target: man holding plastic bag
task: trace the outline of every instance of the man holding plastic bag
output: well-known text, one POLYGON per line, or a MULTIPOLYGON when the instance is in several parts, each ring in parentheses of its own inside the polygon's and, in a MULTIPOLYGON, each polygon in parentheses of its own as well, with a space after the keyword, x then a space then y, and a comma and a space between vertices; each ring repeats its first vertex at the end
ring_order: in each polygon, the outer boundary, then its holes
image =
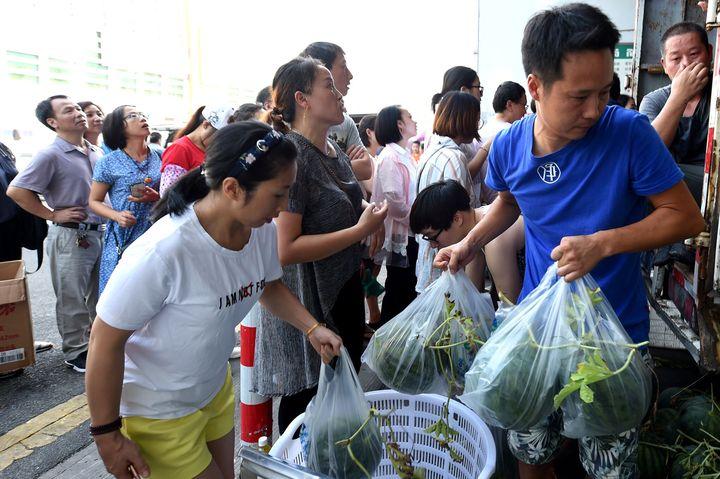
MULTIPOLYGON (((591 272, 634 344, 648 340, 649 318, 638 253, 693 236, 704 230, 704 221, 668 151, 645 117, 633 111, 607 105, 613 74, 613 50, 620 37, 616 28, 598 8, 575 3, 537 13, 526 26, 522 46, 523 63, 528 77, 528 89, 539 110, 496 136, 488 160, 487 185, 500 192, 486 217, 459 243, 439 251, 434 265, 456 271, 468 263, 481 248, 513 224, 522 211, 525 222, 526 244, 526 269, 520 301, 536 288, 553 261, 558 263, 556 274, 570 282, 591 272), (648 200, 654 211, 646 215, 648 200)), ((636 469, 637 430, 633 428, 613 436, 591 436, 580 438, 581 459, 590 477, 634 477, 636 469)), ((550 463, 562 443, 563 419, 554 414, 529 430, 509 432, 511 450, 520 461, 521 477, 554 477, 550 463)))

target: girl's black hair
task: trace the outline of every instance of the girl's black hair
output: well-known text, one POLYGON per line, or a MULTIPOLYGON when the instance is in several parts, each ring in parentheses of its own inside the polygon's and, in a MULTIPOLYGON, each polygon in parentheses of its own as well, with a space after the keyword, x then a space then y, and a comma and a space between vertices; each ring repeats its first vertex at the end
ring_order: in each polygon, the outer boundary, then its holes
POLYGON ((294 163, 297 153, 295 146, 288 139, 283 138, 264 155, 249 165, 247 171, 242 171, 231 177, 241 155, 250 151, 255 144, 271 131, 271 127, 264 123, 252 120, 233 123, 221 128, 214 136, 214 140, 208 148, 203 166, 190 171, 171 187, 156 205, 153 211, 153 222, 167 215, 181 215, 191 203, 203 198, 212 190, 219 189, 226 178, 234 177, 249 196, 253 193, 260 183, 273 179, 282 171, 294 163))
POLYGON ((230 119, 229 123, 244 121, 255 119, 255 115, 264 107, 260 104, 252 103, 246 103, 241 105, 235 111, 230 119))
POLYGON ((104 119, 102 131, 103 139, 106 146, 113 150, 126 148, 127 140, 125 130, 126 121, 125 120, 125 108, 132 106, 133 105, 122 105, 117 107, 104 119))
POLYGON ((432 111, 435 112, 436 106, 447 92, 460 90, 463 87, 470 88, 478 76, 477 72, 471 68, 463 66, 455 66, 446 71, 443 78, 443 84, 441 92, 433 95, 431 102, 432 111))
POLYGON ((170 131, 166 139, 164 146, 164 148, 166 148, 173 142, 178 131, 177 129, 173 130, 170 130, 170 131))
POLYGON ((384 108, 378 113, 373 130, 377 141, 381 146, 385 146, 390 143, 396 143, 402 139, 402 135, 398 126, 398 121, 402 121, 401 114, 401 109, 396 105, 394 106, 389 106, 384 108))
POLYGON ((459 211, 467 211, 471 209, 469 193, 457 180, 449 179, 430 184, 426 188, 419 192, 411 208, 409 220, 411 231, 416 234, 420 234, 428 228, 441 231, 449 229, 452 224, 455 213, 459 211))

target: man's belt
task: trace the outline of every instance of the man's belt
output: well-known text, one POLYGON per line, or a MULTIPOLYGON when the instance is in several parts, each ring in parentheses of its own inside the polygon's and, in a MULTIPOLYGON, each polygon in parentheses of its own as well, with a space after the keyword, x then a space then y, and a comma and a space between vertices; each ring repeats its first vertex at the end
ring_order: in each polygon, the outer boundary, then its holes
POLYGON ((73 229, 77 229, 83 231, 105 231, 106 227, 106 224, 90 223, 86 223, 82 222, 80 223, 69 222, 67 223, 52 223, 58 226, 73 229))

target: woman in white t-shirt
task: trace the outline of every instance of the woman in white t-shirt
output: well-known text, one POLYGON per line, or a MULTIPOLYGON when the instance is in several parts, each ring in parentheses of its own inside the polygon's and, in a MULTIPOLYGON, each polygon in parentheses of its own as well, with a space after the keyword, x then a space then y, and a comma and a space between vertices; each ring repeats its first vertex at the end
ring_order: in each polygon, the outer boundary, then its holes
POLYGON ((234 478, 234 399, 228 359, 235 343, 235 327, 258 300, 275 315, 304 332, 312 346, 327 361, 339 352, 341 339, 315 320, 280 280, 283 273, 278 259, 276 229, 272 220, 288 206, 288 193, 296 177, 296 149, 291 142, 265 124, 251 121, 232 124, 218 131, 207 153, 205 164, 184 176, 158 204, 156 223, 127 249, 100 298, 90 340, 86 384, 93 434, 100 454, 108 470, 117 477, 132 477, 131 466, 142 476, 166 477, 234 478))

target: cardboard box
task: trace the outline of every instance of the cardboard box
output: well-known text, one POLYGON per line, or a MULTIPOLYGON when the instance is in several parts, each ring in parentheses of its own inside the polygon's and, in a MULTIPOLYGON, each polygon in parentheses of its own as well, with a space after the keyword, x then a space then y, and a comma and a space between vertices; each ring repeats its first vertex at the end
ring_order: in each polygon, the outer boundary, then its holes
POLYGON ((0 262, 0 373, 12 371, 32 365, 35 361, 35 355, 30 304, 24 265, 23 261, 0 262))

